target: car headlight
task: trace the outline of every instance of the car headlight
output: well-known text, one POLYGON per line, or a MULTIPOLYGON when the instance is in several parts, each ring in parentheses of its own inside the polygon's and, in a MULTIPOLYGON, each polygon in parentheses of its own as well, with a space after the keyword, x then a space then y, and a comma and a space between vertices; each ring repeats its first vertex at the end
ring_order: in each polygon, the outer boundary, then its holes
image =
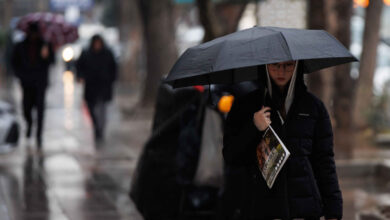
POLYGON ((74 57, 74 51, 72 47, 69 46, 65 48, 64 49, 62 52, 62 57, 65 62, 67 62, 71 61, 74 57))

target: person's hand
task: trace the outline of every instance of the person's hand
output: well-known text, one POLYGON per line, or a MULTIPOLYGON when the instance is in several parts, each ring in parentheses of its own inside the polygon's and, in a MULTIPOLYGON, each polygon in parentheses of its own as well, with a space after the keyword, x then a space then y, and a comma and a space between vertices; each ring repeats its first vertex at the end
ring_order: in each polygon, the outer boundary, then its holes
POLYGON ((253 121, 255 125, 259 131, 264 131, 271 123, 270 116, 270 112, 268 111, 272 109, 269 107, 265 107, 263 106, 259 111, 255 112, 253 117, 253 121))
POLYGON ((41 50, 41 56, 44 60, 45 59, 49 56, 49 49, 47 45, 44 45, 41 50))

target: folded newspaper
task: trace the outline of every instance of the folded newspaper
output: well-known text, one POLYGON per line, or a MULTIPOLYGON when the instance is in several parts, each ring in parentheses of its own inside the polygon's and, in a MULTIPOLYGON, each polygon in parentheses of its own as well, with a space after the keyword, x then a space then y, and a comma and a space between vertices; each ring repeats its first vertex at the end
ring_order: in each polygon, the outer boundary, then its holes
POLYGON ((257 156, 259 168, 269 188, 272 188, 274 182, 283 166, 289 157, 290 153, 271 126, 269 126, 266 130, 260 143, 257 148, 257 156))

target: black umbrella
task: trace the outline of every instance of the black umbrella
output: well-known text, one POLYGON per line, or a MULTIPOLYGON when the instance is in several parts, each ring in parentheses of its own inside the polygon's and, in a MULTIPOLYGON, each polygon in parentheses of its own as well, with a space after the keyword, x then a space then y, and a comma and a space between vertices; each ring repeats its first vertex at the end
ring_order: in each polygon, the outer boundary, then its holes
POLYGON ((287 28, 269 27, 254 27, 249 29, 236 32, 213 40, 188 49, 184 53, 177 61, 166 78, 166 82, 170 84, 174 87, 181 87, 193 85, 218 84, 228 84, 257 79, 259 74, 258 67, 265 64, 295 60, 303 60, 304 72, 308 73, 329 67, 350 62, 357 60, 338 40, 324 30, 307 30, 287 28))

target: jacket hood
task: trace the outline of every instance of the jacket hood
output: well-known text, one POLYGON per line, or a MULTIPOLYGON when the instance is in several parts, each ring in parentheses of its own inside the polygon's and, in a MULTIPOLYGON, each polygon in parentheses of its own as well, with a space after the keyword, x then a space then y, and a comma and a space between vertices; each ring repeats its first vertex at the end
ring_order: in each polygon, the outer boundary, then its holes
POLYGON ((94 42, 100 40, 102 44, 102 51, 106 49, 106 43, 104 39, 101 35, 97 34, 93 35, 90 41, 88 49, 91 51, 93 51, 93 48, 94 42))
MULTIPOLYGON (((284 100, 284 105, 286 114, 288 114, 289 111, 292 103, 294 99, 296 84, 298 66, 299 62, 297 61, 295 61, 295 65, 293 74, 288 86, 288 88, 286 96, 284 100)), ((274 84, 269 75, 269 71, 268 70, 267 65, 265 65, 267 78, 267 86, 266 90, 267 90, 272 100, 274 98, 273 95, 276 96, 274 93, 277 91, 273 91, 275 87, 275 86, 272 85, 274 84)))

